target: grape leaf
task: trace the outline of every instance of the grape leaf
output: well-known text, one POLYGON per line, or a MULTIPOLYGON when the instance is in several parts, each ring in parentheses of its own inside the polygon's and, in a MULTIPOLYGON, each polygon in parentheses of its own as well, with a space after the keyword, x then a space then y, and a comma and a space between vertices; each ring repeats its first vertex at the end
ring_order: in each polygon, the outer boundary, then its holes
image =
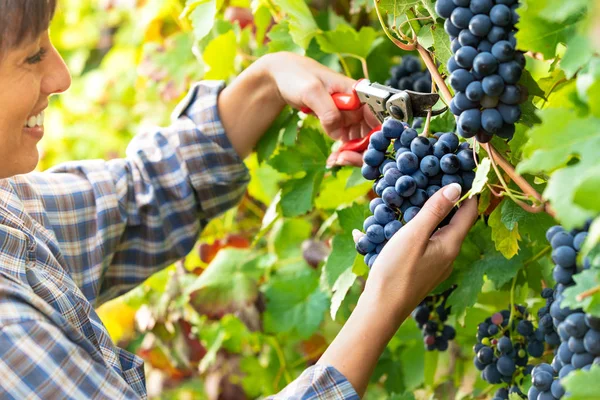
POLYGON ((186 287, 185 296, 189 296, 191 305, 200 313, 218 317, 229 312, 233 312, 243 306, 256 300, 258 295, 258 280, 264 271, 264 266, 253 250, 225 248, 218 252, 215 258, 204 271, 193 283, 186 287))
POLYGON ((519 81, 519 85, 526 86, 527 90, 529 96, 535 96, 546 99, 545 93, 531 75, 531 73, 526 69, 524 69, 521 77, 519 81))
POLYGON ((434 44, 432 29, 433 25, 432 24, 428 24, 424 26, 419 30, 417 37, 418 42, 425 48, 429 48, 433 46, 434 44))
POLYGON ((565 289, 563 299, 561 303, 562 307, 578 308, 583 307, 584 311, 592 313, 596 315, 600 315, 600 292, 591 295, 586 297, 580 301, 576 297, 586 291, 600 286, 600 271, 596 269, 589 269, 573 276, 576 283, 575 285, 565 289))
POLYGON ((439 23, 432 27, 432 33, 435 51, 435 57, 438 63, 440 64, 442 72, 447 72, 446 65, 448 61, 452 55, 450 44, 450 39, 447 33, 446 33, 442 24, 439 23))
POLYGON ((517 167, 517 172, 541 173, 540 172, 550 173, 554 171, 544 192, 544 197, 549 199, 559 218, 567 229, 581 225, 594 214, 574 202, 574 193, 581 184, 587 170, 597 164, 597 155, 600 150, 600 119, 592 117, 579 117, 571 110, 560 108, 550 108, 538 112, 543 122, 529 131, 529 141, 523 149, 524 159, 517 167), (579 162, 566 166, 572 159, 579 162))
POLYGON ((248 192, 250 196, 268 206, 273 201, 279 190, 279 181, 284 177, 269 165, 265 163, 259 166, 256 153, 254 153, 245 160, 245 163, 249 170, 251 178, 248 187, 248 192))
POLYGON ((267 303, 264 318, 265 332, 277 333, 294 332, 303 338, 308 338, 316 331, 323 320, 325 312, 329 306, 329 297, 319 289, 319 282, 317 272, 312 269, 308 268, 294 273, 282 273, 272 277, 268 284, 263 288, 267 303))
POLYGON ((351 271, 357 253, 356 252, 355 245, 351 234, 346 233, 336 235, 332 241, 332 249, 322 270, 321 281, 323 287, 332 290, 335 283, 342 274, 349 270, 351 271))
POLYGON ((277 221, 271 232, 269 240, 269 245, 270 251, 275 253, 280 260, 291 259, 302 259, 302 251, 301 246, 302 242, 310 237, 312 229, 311 225, 308 221, 298 218, 292 218, 277 221))
POLYGON ((229 31, 226 33, 218 36, 207 45, 202 56, 205 63, 208 68, 203 78, 208 79, 222 80, 230 78, 236 72, 235 67, 235 59, 237 52, 237 40, 234 31, 229 31))
POLYGON ((346 204, 351 204, 354 200, 367 194, 372 189, 372 183, 363 179, 360 185, 347 188, 346 184, 353 171, 361 171, 357 168, 353 169, 342 169, 335 176, 329 175, 325 178, 321 186, 321 190, 318 196, 315 200, 315 206, 319 209, 333 209, 346 204))
POLYGON ((593 50, 590 41, 586 36, 576 35, 571 37, 567 43, 567 49, 560 63, 560 66, 568 79, 572 78, 580 68, 587 64, 593 55, 593 50))
POLYGON ((289 31, 295 43, 299 45, 302 49, 307 49, 312 38, 318 33, 319 29, 306 2, 294 0, 272 0, 273 3, 278 6, 288 15, 289 21, 289 31))
POLYGON ((258 142, 256 146, 256 151, 259 163, 263 163, 264 161, 269 159, 275 150, 282 136, 281 134, 283 130, 293 123, 295 113, 294 110, 289 107, 285 107, 258 142))
POLYGON ((375 3, 380 10, 384 11, 392 16, 395 21, 399 17, 405 15, 406 11, 415 6, 420 4, 422 0, 381 0, 375 3))
MULTIPOLYGON (((333 296, 332 294, 330 313, 332 320, 336 320, 335 319, 337 312, 348 292, 354 283, 357 277, 357 275, 353 273, 352 268, 349 268, 342 273, 338 278, 334 284, 332 288, 333 296)), ((360 255, 356 255, 355 258, 361 257, 360 255)))
POLYGON ((548 4, 549 0, 522 0, 521 5, 517 10, 520 17, 519 22, 517 25, 518 31, 516 34, 518 48, 525 51, 530 51, 542 53, 545 59, 550 59, 554 57, 557 44, 564 43, 573 31, 575 22, 570 19, 562 23, 552 22, 545 19, 540 16, 541 10, 545 9, 548 4))
POLYGON ((492 230, 492 239, 494 242, 497 250, 501 253, 508 259, 510 259, 518 253, 519 249, 519 241, 521 238, 518 227, 516 223, 512 224, 513 228, 509 229, 502 221, 502 207, 498 207, 489 215, 488 224, 492 230))
POLYGON ((365 218, 365 215, 368 211, 368 206, 365 204, 360 204, 356 203, 351 206, 336 211, 339 219, 340 225, 345 233, 351 234, 352 230, 357 229, 362 230, 363 222, 365 218))
MULTIPOLYGON (((216 11, 218 9, 216 0, 205 0, 200 2, 196 0, 188 0, 186 3, 186 7, 182 14, 184 15, 188 15, 194 29, 194 35, 198 41, 202 40, 211 30, 214 24, 216 11)), ((222 0, 218 3, 223 4, 222 0)))
POLYGON ((574 202, 582 207, 596 212, 600 211, 600 202, 597 200, 600 199, 600 165, 597 165, 587 170, 581 178, 581 181, 574 194, 574 202))
POLYGON ((547 213, 531 213, 526 211, 510 199, 506 199, 502 202, 501 211, 501 221, 508 230, 514 230, 518 225, 520 234, 529 236, 530 241, 533 242, 537 241, 540 243, 544 243, 546 230, 554 224, 554 220, 547 213))
POLYGON ((294 177, 282 184, 282 196, 280 204, 283 216, 290 217, 301 215, 312 209, 313 201, 317 194, 324 176, 327 157, 329 149, 323 137, 318 130, 303 128, 299 134, 295 145, 282 148, 279 153, 269 160, 269 164, 278 171, 294 177), (299 171, 303 171, 304 177, 295 178, 299 171))
POLYGON ((284 20, 274 26, 269 32, 267 36, 270 40, 268 44, 268 48, 270 53, 282 51, 286 51, 296 53, 301 55, 305 55, 305 50, 294 42, 290 34, 288 21, 284 20))
POLYGON ((561 22, 570 17, 581 15, 591 2, 588 0, 571 0, 567 1, 559 0, 546 0, 545 8, 540 11, 540 16, 548 20, 556 22, 561 22))
POLYGON ((568 374, 561 382, 566 390, 567 394, 564 398, 566 400, 594 400, 598 399, 598 393, 600 393, 600 366, 594 364, 589 371, 580 370, 576 370, 568 374))
POLYGON ((371 27, 364 27, 358 32, 349 25, 339 24, 335 30, 324 32, 316 37, 316 40, 323 52, 335 54, 350 55, 366 59, 373 47, 375 40, 380 34, 371 27))
POLYGON ((482 192, 488 180, 488 175, 491 168, 491 163, 490 159, 486 157, 482 160, 477 168, 475 177, 473 181, 472 188, 471 187, 469 198, 473 197, 475 195, 482 192))
POLYGON ((415 400, 415 398, 414 394, 409 392, 407 392, 400 394, 396 393, 392 393, 390 397, 390 400, 415 400))

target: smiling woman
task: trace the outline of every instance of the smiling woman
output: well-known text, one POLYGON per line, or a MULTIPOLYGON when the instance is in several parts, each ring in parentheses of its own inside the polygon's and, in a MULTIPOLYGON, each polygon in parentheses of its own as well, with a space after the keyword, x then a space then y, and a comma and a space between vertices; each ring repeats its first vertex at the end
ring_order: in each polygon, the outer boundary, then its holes
POLYGON ((53 17, 56 6, 56 0, 0 0, 0 86, 2 90, 0 94, 0 157, 3 161, 0 167, 0 179, 30 172, 35 168, 39 160, 37 145, 44 135, 44 111, 48 105, 50 95, 65 91, 71 85, 70 75, 62 59, 50 42, 48 31, 49 24, 53 17))

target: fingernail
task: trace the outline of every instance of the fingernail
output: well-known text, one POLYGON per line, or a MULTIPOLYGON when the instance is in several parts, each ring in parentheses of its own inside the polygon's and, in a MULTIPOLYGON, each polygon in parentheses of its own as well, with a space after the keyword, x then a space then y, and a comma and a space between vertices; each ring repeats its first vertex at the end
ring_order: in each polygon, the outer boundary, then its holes
POLYGON ((341 156, 336 160, 336 164, 342 166, 348 166, 352 165, 352 162, 349 160, 348 160, 342 156, 341 156))
POLYGON ((331 168, 336 165, 338 154, 334 153, 332 153, 328 158, 326 162, 326 166, 327 168, 331 168))
POLYGON ((453 203, 454 203, 459 199, 461 192, 461 187, 458 183, 454 183, 452 184, 447 186, 443 189, 443 193, 444 197, 453 203))
POLYGON ((356 244, 365 234, 359 230, 355 229, 352 232, 353 239, 356 244))

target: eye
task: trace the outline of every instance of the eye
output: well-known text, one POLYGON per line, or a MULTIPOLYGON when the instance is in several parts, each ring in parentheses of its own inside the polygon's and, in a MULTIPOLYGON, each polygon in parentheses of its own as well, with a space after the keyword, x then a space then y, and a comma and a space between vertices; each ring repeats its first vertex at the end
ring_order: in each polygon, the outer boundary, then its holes
POLYGON ((39 52, 33 56, 28 58, 26 61, 28 64, 33 65, 40 63, 44 58, 47 52, 47 51, 44 47, 40 48, 39 52))

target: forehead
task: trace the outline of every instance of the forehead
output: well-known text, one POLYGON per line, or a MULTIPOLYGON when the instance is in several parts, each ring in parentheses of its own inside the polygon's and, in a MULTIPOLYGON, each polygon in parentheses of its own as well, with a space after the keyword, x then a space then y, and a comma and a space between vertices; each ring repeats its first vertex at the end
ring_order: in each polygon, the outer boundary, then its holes
POLYGON ((50 22, 53 16, 56 5, 56 0, 0 0, 0 56, 12 49, 25 47, 32 44, 32 40, 37 40, 43 32, 47 30, 50 22))

